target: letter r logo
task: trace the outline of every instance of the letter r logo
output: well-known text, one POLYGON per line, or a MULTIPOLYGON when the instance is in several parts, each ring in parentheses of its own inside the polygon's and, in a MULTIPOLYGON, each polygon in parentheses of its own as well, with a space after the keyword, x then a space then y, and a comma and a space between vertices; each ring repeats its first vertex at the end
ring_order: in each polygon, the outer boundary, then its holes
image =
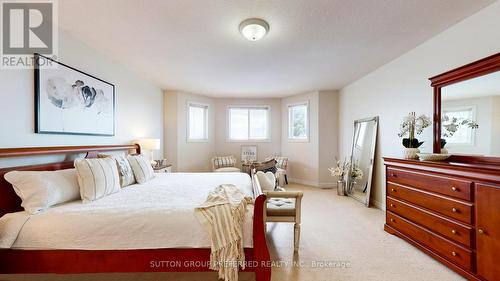
POLYGON ((3 54, 31 54, 36 53, 47 54, 51 54, 53 50, 53 3, 49 2, 46 3, 42 2, 28 3, 30 2, 2 2, 2 28, 3 54))

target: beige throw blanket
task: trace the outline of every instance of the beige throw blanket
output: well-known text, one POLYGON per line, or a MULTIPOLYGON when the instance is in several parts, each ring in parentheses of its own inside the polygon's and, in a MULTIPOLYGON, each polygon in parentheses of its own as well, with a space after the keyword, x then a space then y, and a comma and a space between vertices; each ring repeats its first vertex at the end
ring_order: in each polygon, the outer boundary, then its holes
POLYGON ((243 194, 236 186, 229 184, 224 184, 217 187, 209 193, 206 201, 200 206, 195 209, 195 215, 210 235, 211 241, 210 269, 218 271, 219 278, 228 281, 238 281, 238 268, 239 264, 244 270, 244 265, 245 257, 243 249, 243 233, 242 228, 246 210, 246 205, 253 202, 252 198, 243 194))

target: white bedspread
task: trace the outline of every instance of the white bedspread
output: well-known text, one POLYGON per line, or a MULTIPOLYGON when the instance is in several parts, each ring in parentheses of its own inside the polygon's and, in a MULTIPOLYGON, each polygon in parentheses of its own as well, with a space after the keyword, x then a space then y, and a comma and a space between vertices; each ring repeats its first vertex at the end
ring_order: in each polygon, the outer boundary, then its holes
MULTIPOLYGON (((0 233, 0 245, 4 246, 15 237, 16 227, 22 227, 11 249, 84 249, 89 250, 122 249, 185 248, 211 248, 210 238, 194 216, 194 209, 205 201, 209 191, 221 184, 233 184, 238 187, 246 194, 253 196, 250 177, 244 173, 172 173, 170 174, 157 174, 156 178, 144 184, 125 187, 119 192, 87 204, 76 201, 51 208, 44 212, 30 216, 26 222, 26 216, 20 215, 0 219, 0 229, 7 233, 0 233)), ((245 216, 244 233, 244 247, 253 247, 252 237, 253 206, 249 205, 245 216)))

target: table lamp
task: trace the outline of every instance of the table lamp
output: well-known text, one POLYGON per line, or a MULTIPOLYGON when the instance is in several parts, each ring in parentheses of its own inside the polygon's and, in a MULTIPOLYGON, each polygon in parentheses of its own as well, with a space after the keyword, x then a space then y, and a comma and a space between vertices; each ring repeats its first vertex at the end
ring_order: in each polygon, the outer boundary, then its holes
POLYGON ((153 166, 156 165, 156 161, 154 161, 154 151, 160 149, 160 139, 151 139, 147 138, 149 139, 144 139, 140 140, 140 144, 142 149, 149 150, 150 152, 150 159, 151 163, 153 166))

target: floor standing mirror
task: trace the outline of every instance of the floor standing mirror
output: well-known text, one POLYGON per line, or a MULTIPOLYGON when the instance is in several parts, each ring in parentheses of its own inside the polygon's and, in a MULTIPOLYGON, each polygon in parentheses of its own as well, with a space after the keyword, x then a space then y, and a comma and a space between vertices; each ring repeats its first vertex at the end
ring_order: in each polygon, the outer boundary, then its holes
POLYGON ((354 131, 350 162, 351 164, 348 175, 347 183, 349 196, 359 201, 367 206, 369 206, 374 160, 377 135, 378 121, 378 117, 374 117, 354 121, 354 131))

